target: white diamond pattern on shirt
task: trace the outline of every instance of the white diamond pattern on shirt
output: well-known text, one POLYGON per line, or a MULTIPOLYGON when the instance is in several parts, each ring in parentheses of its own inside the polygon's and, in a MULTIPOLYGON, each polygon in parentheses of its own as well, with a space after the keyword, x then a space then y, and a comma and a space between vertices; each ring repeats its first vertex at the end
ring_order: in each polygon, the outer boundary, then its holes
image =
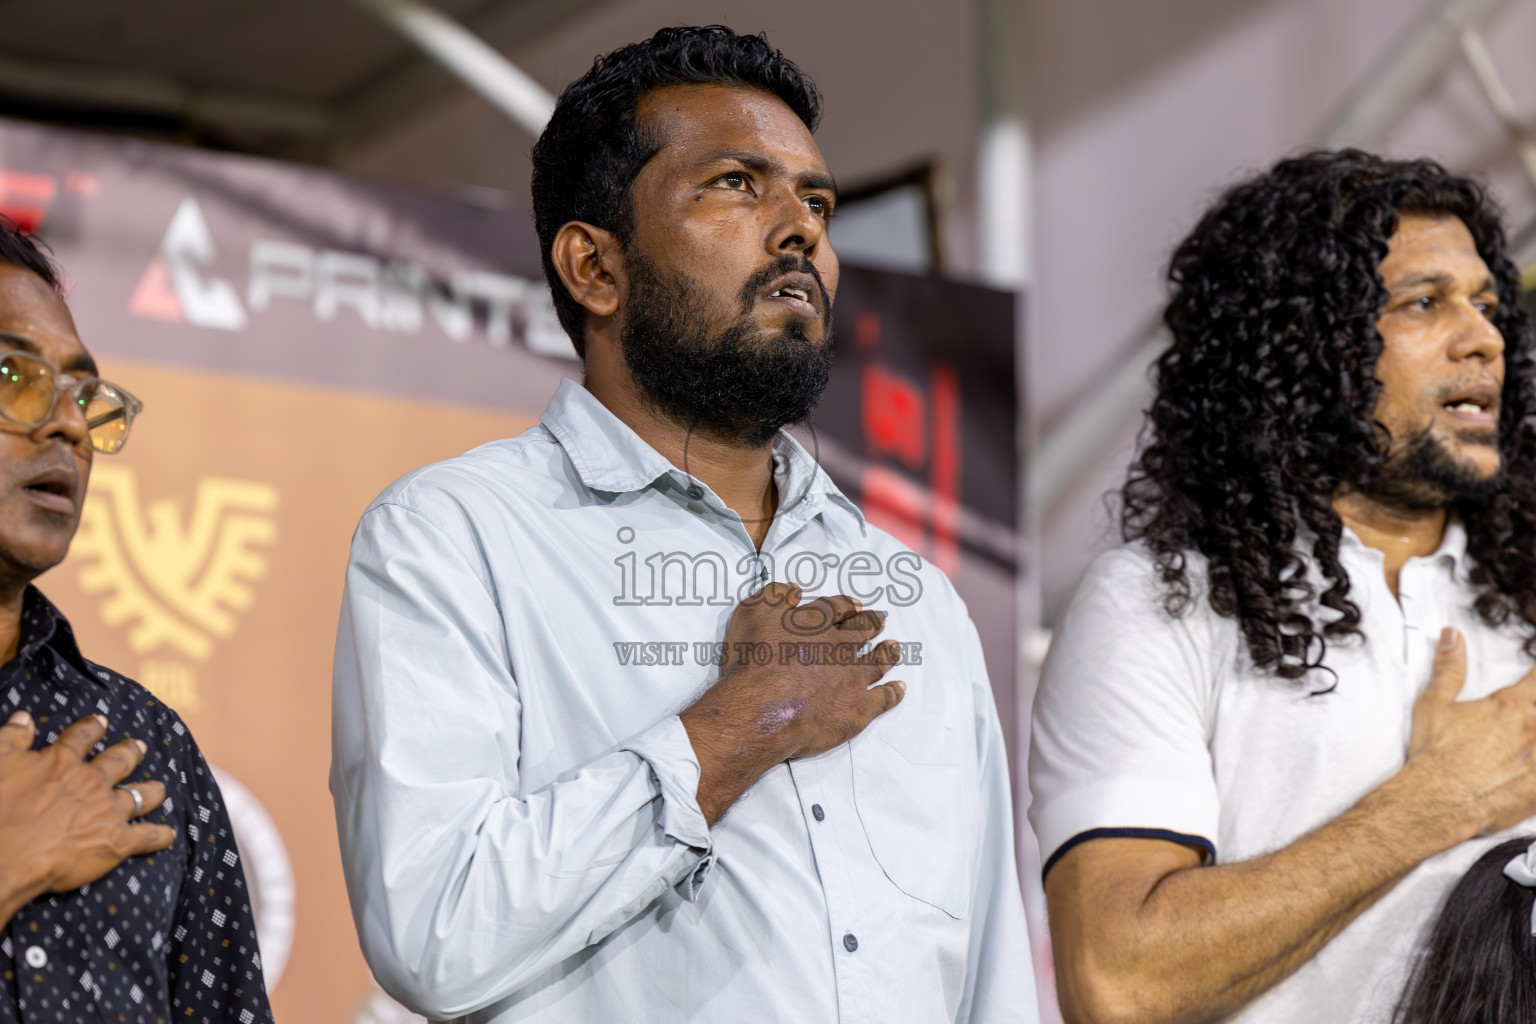
POLYGON ((17 656, 0 669, 0 684, 13 706, 32 714, 38 725, 38 746, 76 720, 98 712, 109 718, 109 743, 131 736, 146 742, 149 753, 127 781, 160 780, 172 796, 143 820, 169 825, 178 832, 175 844, 163 853, 131 858, 98 880, 75 891, 41 897, 24 906, 0 931, 0 1024, 70 1024, 90 1020, 153 1024, 184 1020, 208 1024, 272 1022, 258 957, 249 889, 233 855, 234 840, 213 776, 178 717, 139 685, 81 659, 66 621, 35 589, 28 588, 17 656))

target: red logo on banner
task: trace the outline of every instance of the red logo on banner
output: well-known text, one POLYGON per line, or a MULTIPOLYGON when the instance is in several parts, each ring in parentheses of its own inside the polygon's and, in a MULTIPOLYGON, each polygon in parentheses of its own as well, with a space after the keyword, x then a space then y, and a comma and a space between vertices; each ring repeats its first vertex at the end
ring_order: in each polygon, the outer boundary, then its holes
POLYGON ((57 183, 52 176, 0 170, 0 212, 24 231, 35 232, 44 220, 57 191, 57 183))
MULTIPOLYGON (((958 544, 961 450, 959 381, 954 369, 943 363, 932 364, 925 386, 872 359, 864 365, 862 380, 862 422, 871 464, 864 470, 861 482, 862 502, 867 519, 950 573, 958 567, 958 544), (894 457, 913 475, 927 469, 927 488, 878 460, 894 457)), ((866 311, 856 321, 856 347, 861 355, 875 356, 880 330, 879 317, 866 311)))
POLYGON ((920 469, 925 457, 924 427, 924 398, 919 386, 875 363, 865 365, 863 376, 863 425, 872 455, 895 454, 912 469, 920 469))
POLYGON ((197 201, 189 196, 182 200, 162 240, 159 254, 151 260, 129 300, 128 309, 132 315, 175 322, 189 322, 195 326, 237 332, 247 325, 247 314, 232 284, 207 273, 206 268, 216 259, 216 249, 207 221, 197 201))
POLYGON ((136 316, 183 323, 185 318, 180 302, 171 285, 163 260, 157 256, 149 264, 129 300, 128 311, 136 316))

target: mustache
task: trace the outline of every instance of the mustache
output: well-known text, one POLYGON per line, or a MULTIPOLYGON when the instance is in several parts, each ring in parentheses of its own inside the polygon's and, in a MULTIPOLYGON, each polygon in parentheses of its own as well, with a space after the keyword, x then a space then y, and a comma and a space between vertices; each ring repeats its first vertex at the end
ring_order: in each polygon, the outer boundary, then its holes
POLYGON ((766 286, 782 276, 791 273, 806 273, 814 279, 821 296, 822 320, 829 323, 832 311, 832 300, 826 289, 819 271, 811 260, 802 253, 785 253, 776 258, 774 262, 756 271, 745 281, 740 294, 741 309, 744 314, 749 313, 754 309, 759 295, 766 286))

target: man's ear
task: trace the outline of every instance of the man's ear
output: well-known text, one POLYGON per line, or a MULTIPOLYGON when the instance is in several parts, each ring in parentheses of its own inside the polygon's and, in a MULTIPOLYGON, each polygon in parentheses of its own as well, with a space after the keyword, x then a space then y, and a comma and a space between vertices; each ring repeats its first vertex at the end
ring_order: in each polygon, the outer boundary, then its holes
POLYGON ((614 273, 622 273, 621 252, 613 233, 583 222, 571 221, 561 227, 552 243, 551 260, 564 285, 575 300, 592 314, 604 318, 612 316, 619 308, 619 292, 614 273))

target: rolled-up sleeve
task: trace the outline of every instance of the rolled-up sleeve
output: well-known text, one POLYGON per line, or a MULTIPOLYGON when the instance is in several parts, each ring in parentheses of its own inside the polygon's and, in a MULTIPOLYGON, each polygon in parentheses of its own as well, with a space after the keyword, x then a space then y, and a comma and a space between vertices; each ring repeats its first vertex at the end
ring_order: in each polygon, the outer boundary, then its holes
POLYGON ((636 916, 668 888, 695 899, 712 862, 709 828, 697 803, 699 764, 678 718, 666 718, 534 792, 522 793, 518 771, 521 705, 497 598, 471 543, 417 509, 384 502, 367 511, 353 539, 334 662, 332 789, 349 895, 364 954, 381 986, 408 1007, 434 1017, 454 1017, 490 1005, 636 916))

